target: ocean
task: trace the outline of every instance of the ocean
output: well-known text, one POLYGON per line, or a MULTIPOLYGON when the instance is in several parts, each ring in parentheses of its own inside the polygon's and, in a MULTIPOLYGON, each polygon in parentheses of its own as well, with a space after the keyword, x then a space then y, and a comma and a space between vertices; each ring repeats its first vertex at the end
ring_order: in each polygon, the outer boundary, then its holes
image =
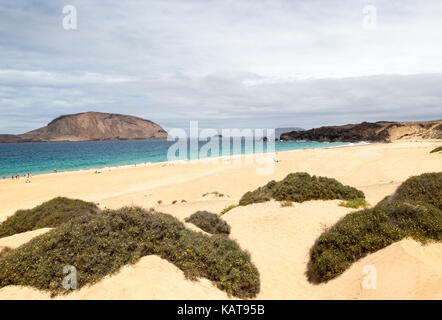
MULTIPOLYGON (((27 143, 0 143, 0 178, 11 178, 11 175, 22 175, 29 172, 33 175, 52 172, 56 168, 58 172, 90 169, 147 163, 168 162, 167 154, 169 149, 175 142, 164 140, 120 140, 117 141, 57 142, 27 143)), ((286 142, 276 141, 274 148, 276 152, 281 151, 320 148, 344 146, 352 143, 286 142)), ((247 147, 244 139, 241 143, 241 149, 235 150, 230 142, 230 151, 221 155, 245 154, 263 152, 267 152, 267 143, 264 141, 262 150, 254 145, 247 147)), ((188 141, 187 152, 180 154, 180 160, 197 159, 200 150, 207 142, 198 142, 198 153, 195 148, 190 149, 190 141, 188 141)), ((199 158, 217 156, 219 155, 208 152, 199 158)))

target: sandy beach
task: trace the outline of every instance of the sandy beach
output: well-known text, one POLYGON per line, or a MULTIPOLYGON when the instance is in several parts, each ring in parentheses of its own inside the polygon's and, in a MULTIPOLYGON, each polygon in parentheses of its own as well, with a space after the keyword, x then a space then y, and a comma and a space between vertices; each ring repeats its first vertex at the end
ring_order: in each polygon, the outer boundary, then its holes
MULTIPOLYGON (((427 172, 442 172, 441 154, 428 152, 442 143, 434 141, 359 145, 350 147, 279 152, 273 156, 274 172, 268 175, 257 175, 257 168, 264 165, 244 161, 252 155, 242 156, 240 163, 214 163, 213 159, 200 162, 161 163, 117 168, 100 169, 98 174, 93 170, 47 174, 34 176, 31 183, 25 183, 25 179, 0 181, 0 222, 19 209, 27 209, 58 196, 80 199, 97 203, 100 208, 118 208, 124 206, 140 206, 171 214, 181 220, 198 210, 205 210, 217 213, 229 205, 236 204, 243 194, 265 184, 271 180, 279 180, 292 172, 302 172, 335 178, 341 182, 364 191, 368 202, 373 205, 391 193, 404 181, 411 176, 427 172), (202 195, 215 191, 226 196, 202 195)), ((235 208, 222 216, 232 228, 231 237, 251 254, 252 260, 260 272, 261 290, 256 299, 442 299, 442 243, 431 243, 424 246, 410 239, 400 241, 362 259, 341 275, 325 284, 315 285, 308 282, 306 274, 309 250, 323 230, 354 210, 338 206, 340 200, 326 201, 310 201, 283 208, 275 201, 235 208), (377 272, 377 289, 366 290, 360 286, 365 265, 375 265, 377 272)), ((122 268, 120 272, 105 279, 98 283, 56 299, 228 299, 227 295, 205 279, 194 281, 186 280, 182 272, 172 264, 155 256, 146 256, 134 265, 122 268)), ((9 286, 0 290, 0 299, 50 299, 49 294, 25 287, 9 286)), ((15 247, 50 229, 42 229, 0 239, 0 247, 15 247)), ((185 224, 196 231, 196 226, 185 224)))

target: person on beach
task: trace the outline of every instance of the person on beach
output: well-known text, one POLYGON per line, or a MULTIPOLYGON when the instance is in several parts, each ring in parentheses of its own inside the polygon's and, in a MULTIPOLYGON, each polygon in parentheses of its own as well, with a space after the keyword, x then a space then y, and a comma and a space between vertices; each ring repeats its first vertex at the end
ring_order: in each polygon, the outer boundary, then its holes
POLYGON ((53 171, 55 173, 57 173, 57 169, 55 167, 53 171))

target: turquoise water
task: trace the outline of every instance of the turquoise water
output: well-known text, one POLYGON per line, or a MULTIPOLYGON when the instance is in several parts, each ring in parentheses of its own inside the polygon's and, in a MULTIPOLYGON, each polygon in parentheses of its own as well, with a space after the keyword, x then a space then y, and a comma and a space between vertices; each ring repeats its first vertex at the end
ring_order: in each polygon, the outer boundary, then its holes
MULTIPOLYGON (((30 143, 22 143, 0 144, 0 176, 9 178, 13 175, 27 173, 38 174, 52 172, 55 168, 59 171, 67 171, 96 168, 103 168, 109 166, 131 165, 137 163, 151 163, 168 161, 167 154, 169 147, 175 143, 174 141, 160 140, 131 140, 129 141, 104 141, 70 142, 30 143)), ((342 146, 350 143, 291 142, 275 142, 275 152, 281 151, 318 148, 342 146)), ((230 153, 228 148, 221 148, 221 141, 219 150, 225 152, 220 155, 267 152, 267 143, 263 143, 263 150, 259 149, 259 145, 247 147, 243 139, 240 150, 233 148, 233 142, 230 143, 230 153)), ((199 142, 197 148, 191 149, 189 139, 186 152, 180 154, 180 159, 197 159, 199 151, 208 142, 199 142)), ((198 157, 210 157, 219 155, 208 153, 198 157)))

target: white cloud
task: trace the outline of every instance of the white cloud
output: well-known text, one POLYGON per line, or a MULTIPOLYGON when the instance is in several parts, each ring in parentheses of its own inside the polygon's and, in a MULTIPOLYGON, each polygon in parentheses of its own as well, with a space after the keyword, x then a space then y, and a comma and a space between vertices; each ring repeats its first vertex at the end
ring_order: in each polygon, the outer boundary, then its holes
POLYGON ((151 1, 118 1, 94 2, 83 0, 70 1, 77 9, 79 30, 67 31, 62 28, 62 6, 58 1, 50 0, 38 5, 29 0, 16 0, 10 4, 0 3, 0 114, 11 121, 0 121, 0 132, 14 132, 22 114, 36 115, 19 128, 30 129, 45 124, 56 115, 92 110, 127 113, 146 117, 167 126, 184 125, 188 119, 199 120, 217 128, 226 123, 237 126, 314 126, 323 124, 388 119, 402 120, 441 118, 442 30, 442 3, 436 0, 404 1, 381 0, 359 1, 226 0, 222 1, 187 0, 151 1), (376 30, 365 30, 362 26, 362 8, 367 4, 376 5, 378 16, 376 30))

